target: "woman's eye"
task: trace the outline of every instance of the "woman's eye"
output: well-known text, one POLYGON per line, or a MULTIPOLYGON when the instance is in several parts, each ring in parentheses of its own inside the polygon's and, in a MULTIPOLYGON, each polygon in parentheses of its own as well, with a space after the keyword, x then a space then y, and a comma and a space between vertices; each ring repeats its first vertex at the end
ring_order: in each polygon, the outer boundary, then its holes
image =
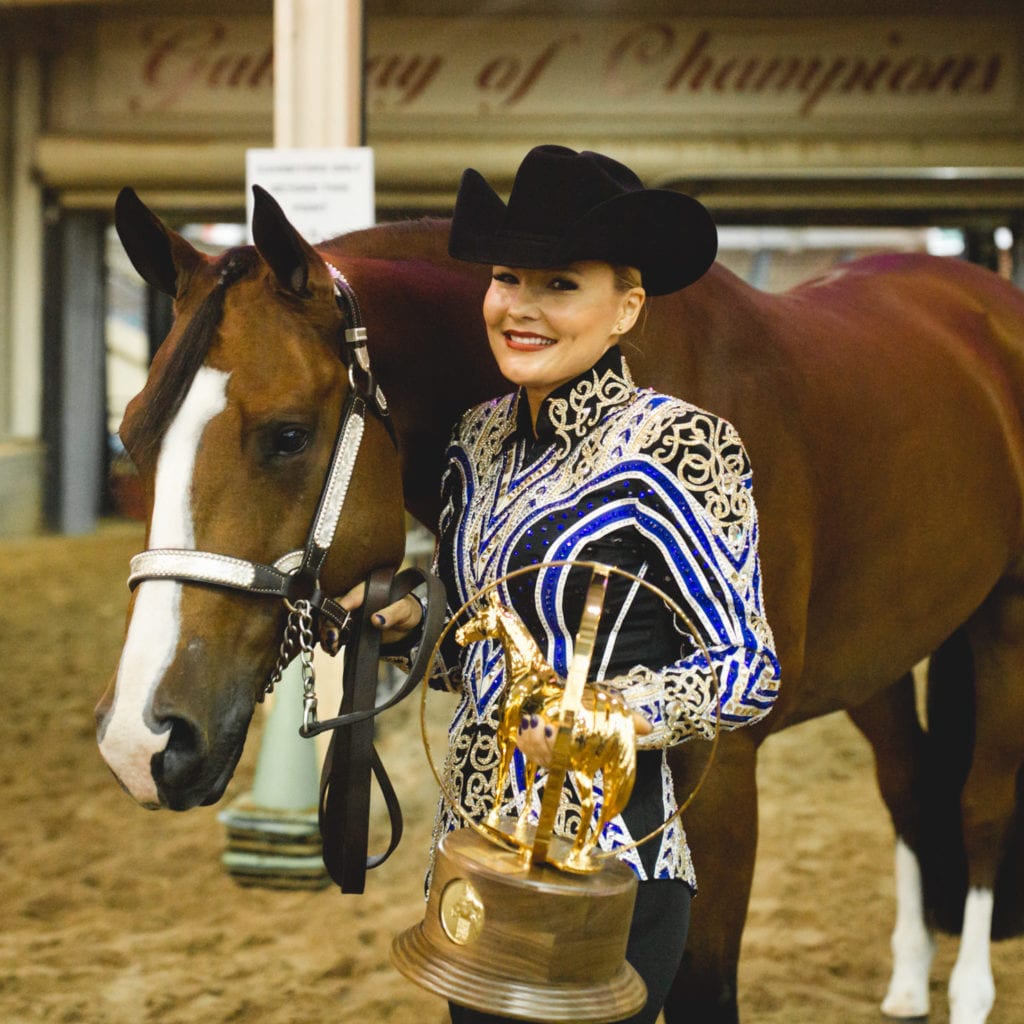
POLYGON ((278 429, 274 437, 274 454, 285 456, 298 454, 307 447, 310 436, 309 430, 302 426, 289 425, 278 429))
POLYGON ((578 284, 571 279, 558 277, 551 280, 548 286, 557 291, 569 291, 578 289, 578 284))
POLYGON ((507 272, 497 272, 492 275, 494 281, 508 285, 515 285, 518 281, 514 274, 507 272))

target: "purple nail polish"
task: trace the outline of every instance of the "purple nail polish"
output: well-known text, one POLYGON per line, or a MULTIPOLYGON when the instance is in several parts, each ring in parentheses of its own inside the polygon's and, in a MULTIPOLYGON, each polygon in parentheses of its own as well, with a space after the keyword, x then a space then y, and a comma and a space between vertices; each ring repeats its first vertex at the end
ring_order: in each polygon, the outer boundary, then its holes
POLYGON ((545 726, 545 736, 550 739, 553 735, 553 728, 550 726, 545 726))

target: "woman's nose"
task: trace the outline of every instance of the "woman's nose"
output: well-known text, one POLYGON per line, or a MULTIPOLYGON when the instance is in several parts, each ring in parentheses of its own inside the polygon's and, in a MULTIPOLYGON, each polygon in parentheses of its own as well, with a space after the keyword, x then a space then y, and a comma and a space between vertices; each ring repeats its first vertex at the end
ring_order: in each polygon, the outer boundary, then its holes
POLYGON ((519 288, 510 297, 508 311, 511 316, 518 319, 536 319, 539 314, 539 304, 533 291, 529 289, 519 288))

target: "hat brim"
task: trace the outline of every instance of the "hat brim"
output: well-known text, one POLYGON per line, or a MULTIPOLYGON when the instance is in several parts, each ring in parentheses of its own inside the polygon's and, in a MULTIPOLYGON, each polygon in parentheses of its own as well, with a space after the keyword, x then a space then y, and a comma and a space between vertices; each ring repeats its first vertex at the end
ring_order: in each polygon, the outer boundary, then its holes
POLYGON ((645 290, 652 295, 666 294, 694 283, 710 268, 717 254, 717 231, 709 213, 698 200, 668 189, 645 189, 616 196, 592 208, 561 236, 536 234, 504 230, 506 206, 482 176, 472 169, 463 174, 449 238, 449 255, 465 261, 540 269, 591 259, 632 266, 640 271, 645 290))

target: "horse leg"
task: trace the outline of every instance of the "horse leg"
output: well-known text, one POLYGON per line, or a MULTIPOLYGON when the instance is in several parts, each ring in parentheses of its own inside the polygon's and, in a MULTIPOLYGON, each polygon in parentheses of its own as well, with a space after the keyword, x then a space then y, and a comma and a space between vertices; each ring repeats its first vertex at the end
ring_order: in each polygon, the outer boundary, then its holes
POLYGON ((921 839, 918 796, 925 749, 925 737, 918 721, 913 676, 908 673, 892 686, 882 691, 865 703, 848 711, 848 715, 873 748, 879 790, 890 815, 896 836, 895 867, 896 921, 891 938, 893 968, 889 986, 881 1007, 883 1014, 895 1018, 919 1018, 927 1015, 929 1008, 929 974, 935 948, 934 941, 925 919, 921 868, 918 856, 921 839))
POLYGON ((495 737, 500 754, 494 789, 495 802, 486 819, 486 825, 498 831, 501 817, 501 797, 512 761, 521 713, 521 700, 515 701, 510 699, 505 709, 495 737))
POLYGON ((974 657, 975 695, 975 740, 972 761, 961 799, 964 841, 968 870, 968 889, 958 956, 949 982, 950 1024, 984 1024, 994 1002, 996 992, 989 959, 997 873, 1004 858, 1016 809, 1018 771, 1024 761, 1024 580, 1003 580, 966 627, 974 657))
POLYGON ((538 764, 526 758, 524 766, 525 792, 523 808, 518 818, 514 837, 521 843, 525 845, 528 840, 529 825, 538 768, 538 764))
MULTIPOLYGON (((686 951, 664 1007, 665 1024, 738 1024, 737 981, 740 946, 753 874, 757 840, 756 739, 746 730, 721 735, 713 769, 683 821, 696 868, 700 890, 693 902, 686 951)), ((708 758, 708 745, 691 742, 669 751, 678 799, 687 798, 708 758)))
POLYGON ((580 801, 580 820, 577 833, 565 862, 567 866, 586 869, 587 865, 581 856, 592 828, 595 801, 594 796, 594 774, 589 765, 584 767, 577 763, 573 765, 575 787, 580 801))

